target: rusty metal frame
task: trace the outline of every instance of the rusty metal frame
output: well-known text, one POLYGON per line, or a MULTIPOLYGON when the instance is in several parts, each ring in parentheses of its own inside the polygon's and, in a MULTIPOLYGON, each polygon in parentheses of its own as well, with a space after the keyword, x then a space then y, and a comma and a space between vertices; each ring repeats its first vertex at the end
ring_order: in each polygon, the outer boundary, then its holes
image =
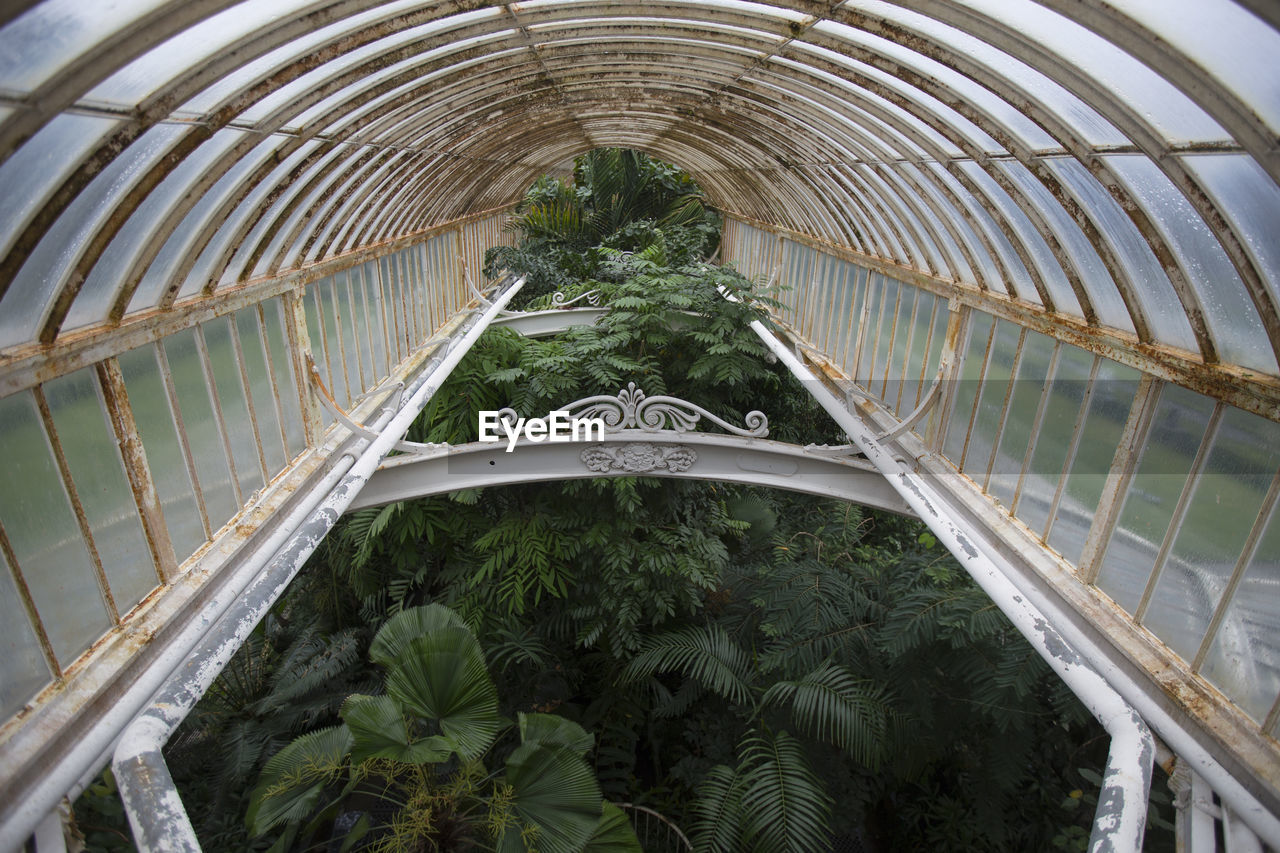
POLYGON ((1089 326, 1064 315, 1049 316, 1040 308, 991 291, 981 292, 975 287, 926 275, 917 270, 762 221, 732 210, 724 213, 754 227, 818 249, 872 269, 1085 350, 1269 419, 1280 421, 1280 379, 1227 364, 1208 364, 1177 348, 1139 343, 1133 336, 1116 330, 1089 326))

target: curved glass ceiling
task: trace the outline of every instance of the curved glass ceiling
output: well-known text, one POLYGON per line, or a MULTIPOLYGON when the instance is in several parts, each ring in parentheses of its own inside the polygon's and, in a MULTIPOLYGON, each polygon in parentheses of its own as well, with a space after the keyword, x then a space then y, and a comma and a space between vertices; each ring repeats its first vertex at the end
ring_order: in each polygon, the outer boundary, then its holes
POLYGON ((1280 76, 1272 74, 1280 33, 1232 0, 1069 2, 1065 0, 957 0, 903 4, 866 0, 828 5, 684 0, 662 3, 539 0, 512 4, 273 0, 130 0, 105 11, 75 0, 7 5, 0 36, 0 288, 0 363, 75 334, 175 309, 228 288, 515 202, 534 177, 595 146, 636 147, 689 168, 717 205, 742 219, 808 235, 1047 315, 1068 327, 1102 329, 1119 345, 1215 368, 1228 381, 1258 384, 1268 398, 1280 398, 1280 273, 1274 232, 1280 219, 1280 76))

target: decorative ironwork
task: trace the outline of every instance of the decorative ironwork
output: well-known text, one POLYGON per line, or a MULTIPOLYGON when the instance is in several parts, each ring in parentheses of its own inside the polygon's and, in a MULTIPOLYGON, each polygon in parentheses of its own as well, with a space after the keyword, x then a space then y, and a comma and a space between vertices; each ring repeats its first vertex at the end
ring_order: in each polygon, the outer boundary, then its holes
POLYGON ((745 428, 735 426, 697 405, 669 396, 648 397, 632 382, 615 397, 601 395, 581 399, 562 407, 571 417, 603 419, 607 432, 616 432, 626 429, 638 429, 649 432, 668 430, 679 432, 691 431, 703 417, 730 433, 748 437, 764 438, 768 435, 768 419, 759 409, 748 412, 744 417, 745 428))
POLYGON ((667 446, 644 442, 633 442, 618 446, 591 446, 581 452, 580 457, 589 470, 600 473, 623 471, 630 473, 643 473, 659 470, 682 472, 688 470, 697 459, 697 454, 690 448, 680 445, 667 446))
POLYGON ((551 300, 553 307, 558 309, 567 307, 581 300, 585 299, 590 306, 598 306, 600 298, 600 292, 595 289, 585 292, 572 299, 567 299, 566 295, 560 291, 556 291, 552 296, 551 300))

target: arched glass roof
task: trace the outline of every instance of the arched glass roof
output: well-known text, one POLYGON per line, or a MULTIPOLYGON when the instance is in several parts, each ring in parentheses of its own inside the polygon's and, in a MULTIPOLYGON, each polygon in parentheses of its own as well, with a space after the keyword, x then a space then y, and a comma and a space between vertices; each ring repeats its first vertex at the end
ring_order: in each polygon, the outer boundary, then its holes
POLYGON ((56 0, 6 5, 0 37, 0 187, 9 203, 0 214, 0 347, 13 355, 221 290, 515 201, 534 176, 593 146, 637 147, 686 166, 725 212, 817 238, 1031 307, 1070 326, 1105 329, 1120 344, 1205 367, 1271 401, 1280 343, 1278 301, 1280 76, 1271 67, 1280 47, 1274 10, 1262 2, 916 2, 775 3, 687 0, 660 4, 545 0, 514 4, 268 0, 99 4, 56 0))
POLYGON ((217 571, 251 531, 246 508, 267 520, 335 445, 311 389, 317 376, 353 414, 414 372, 474 299, 484 249, 501 241, 504 217, 536 178, 597 147, 634 147, 688 169, 726 219, 723 257, 791 287, 780 314, 817 362, 838 367, 905 419, 943 365, 971 389, 942 391, 916 465, 965 477, 956 504, 1030 539, 1031 558, 1065 565, 1058 591, 1112 637, 1151 690, 1196 717, 1271 805, 1280 801, 1280 676, 1275 635, 1280 480, 1274 451, 1280 412, 1280 9, 1272 0, 946 0, 807 2, 552 0, 499 4, 466 0, 12 0, 0 4, 0 440, 24 494, 0 501, 0 609, 7 668, 0 667, 0 756, 38 769, 47 740, 15 729, 53 731, 108 693, 134 650, 127 631, 158 624, 196 593, 201 560, 217 571), (50 680, 77 688, 48 701, 50 680))

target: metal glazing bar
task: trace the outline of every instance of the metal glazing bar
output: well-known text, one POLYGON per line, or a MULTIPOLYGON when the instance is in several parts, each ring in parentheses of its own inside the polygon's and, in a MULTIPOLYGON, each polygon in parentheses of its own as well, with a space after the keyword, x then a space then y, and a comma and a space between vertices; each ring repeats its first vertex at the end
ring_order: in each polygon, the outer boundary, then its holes
POLYGON ((203 326, 196 326, 195 333, 197 351, 209 401, 213 412, 215 424, 224 452, 232 490, 237 507, 242 507, 245 502, 240 486, 231 444, 229 431, 226 424, 204 334, 203 326))
POLYGON ((1049 362, 1042 383, 1042 391, 1030 431, 1030 437, 1009 508, 1010 515, 1017 517, 1022 490, 1031 467, 1037 446, 1056 375, 1062 348, 1061 342, 1054 341, 1049 362))
POLYGON ((60 665, 47 632, 40 617, 30 590, 3 526, 0 521, 0 552, 8 566, 28 620, 37 638, 45 662, 55 681, 62 682, 64 678, 64 671, 60 665))
POLYGON ((35 387, 32 391, 47 440, 59 472, 79 530, 89 555, 99 590, 113 625, 120 625, 120 615, 95 542, 89 522, 65 456, 47 400, 41 387, 35 387))
POLYGON ((177 395, 164 346, 160 341, 152 345, 159 368, 169 409, 178 439, 186 469, 191 481, 201 523, 206 540, 212 539, 212 530, 194 459, 178 402, 177 395))
MULTIPOLYGON (((285 415, 282 400, 282 392, 276 380, 276 367, 273 362, 266 336, 266 322, 261 303, 253 307, 253 316, 257 333, 257 343, 260 347, 270 389, 271 401, 275 411, 279 436, 285 459, 289 460, 293 457, 287 436, 285 415)), ((270 482, 270 476, 263 481, 270 482)))
POLYGON ((1222 402, 1217 402, 1206 425, 1205 431, 1181 492, 1139 603, 1133 614, 1133 620, 1141 625, 1160 578, 1170 552, 1180 530, 1187 510, 1200 479, 1200 474, 1216 439, 1218 430, 1225 408, 1222 402))
MULTIPOLYGON (((935 410, 936 416, 931 418, 924 438, 927 446, 936 453, 941 453, 942 442, 957 399, 959 379, 967 352, 967 345, 970 309, 952 300, 947 300, 948 320, 939 363, 940 369, 943 362, 949 362, 949 369, 942 379, 940 403, 935 410)), ((940 297, 935 297, 935 304, 942 302, 940 297)))
POLYGON ((291 358, 290 368, 294 379, 305 439, 308 446, 317 446, 323 433, 323 426, 317 403, 309 392, 306 377, 305 357, 313 352, 308 333, 302 292, 292 291, 282 295, 281 312, 285 336, 291 358))
MULTIPOLYGON (((997 422, 996 429, 992 437, 992 449, 986 467, 982 482, 982 491, 989 492, 990 480, 1002 441, 1010 407, 1023 357, 1027 333, 1026 329, 1020 329, 1013 362, 1001 407, 1001 413, 997 422)), ((993 323, 994 330, 998 323, 993 323)))
POLYGON ((967 458, 973 431, 979 412, 982 400, 987 391, 987 378, 991 364, 998 327, 998 323, 993 321, 988 332, 977 388, 974 393, 974 403, 968 421, 965 426, 965 436, 959 459, 954 460, 957 467, 960 471, 967 473, 967 458))
POLYGON ((117 361, 113 357, 96 365, 97 387, 121 455, 124 468, 160 584, 167 583, 177 574, 177 561, 162 508, 129 400, 123 377, 117 361))
POLYGON ((1053 527, 1056 522, 1058 510, 1066 485, 1075 462, 1083 431, 1101 364, 1101 359, 1095 356, 1092 362, 1089 378, 1080 405, 1058 483, 1045 520, 1041 541, 1047 543, 1053 527))
POLYGON ((1235 597, 1240 584, 1253 559, 1262 536, 1273 513, 1280 491, 1280 470, 1273 478, 1239 556, 1220 598, 1197 651, 1191 663, 1193 671, 1199 672, 1221 625, 1235 597))
POLYGON ((1096 510, 1078 562, 1078 573, 1082 582, 1089 584, 1096 583, 1101 567, 1102 560, 1117 522, 1133 474, 1148 446, 1151 424, 1163 385, 1160 381, 1142 374, 1106 478, 1106 483, 1096 510))
POLYGON ((262 481, 264 485, 271 482, 271 473, 268 469, 262 437, 251 388, 238 328, 232 317, 228 317, 225 321, 227 323, 241 389, 244 396, 262 481))

